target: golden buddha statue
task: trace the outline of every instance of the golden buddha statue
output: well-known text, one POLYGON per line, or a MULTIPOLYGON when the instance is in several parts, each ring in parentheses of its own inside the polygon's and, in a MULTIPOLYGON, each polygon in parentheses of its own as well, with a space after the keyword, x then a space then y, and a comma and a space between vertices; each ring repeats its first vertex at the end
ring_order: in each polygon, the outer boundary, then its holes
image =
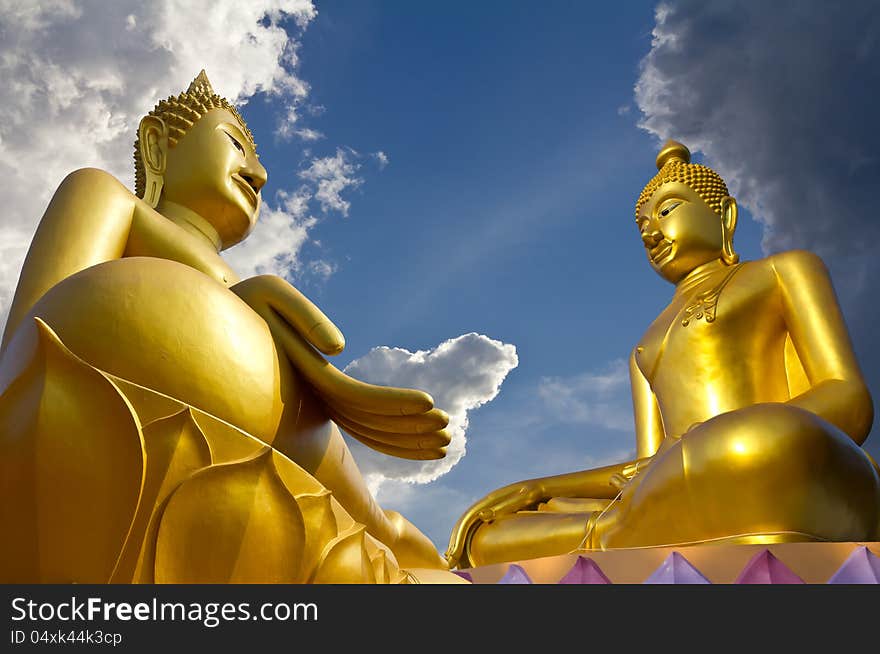
POLYGON ((743 543, 877 540, 880 536, 880 479, 877 467, 861 447, 874 419, 872 401, 859 369, 828 273, 818 256, 805 251, 790 251, 742 263, 732 247, 738 208, 722 179, 708 167, 691 163, 685 146, 670 140, 657 156, 658 173, 646 186, 636 203, 636 221, 651 268, 676 287, 670 303, 649 327, 629 357, 637 446, 636 460, 585 471, 518 482, 492 492, 465 511, 452 532, 447 559, 460 567, 549 556, 580 550, 724 542, 743 543))
POLYGON ((323 358, 343 350, 344 336, 322 312, 285 280, 268 274, 240 281, 218 253, 246 237, 256 223, 267 173, 257 156, 253 137, 235 107, 214 92, 203 70, 185 92, 162 101, 140 122, 135 146, 136 196, 107 172, 89 168, 74 172, 62 182, 40 222, 22 270, 0 350, 0 564, 0 580, 7 582, 362 582, 414 580, 457 580, 427 537, 396 512, 383 511, 369 493, 337 425, 376 450, 399 457, 429 459, 445 455, 447 417, 423 391, 372 386, 346 376, 323 358))

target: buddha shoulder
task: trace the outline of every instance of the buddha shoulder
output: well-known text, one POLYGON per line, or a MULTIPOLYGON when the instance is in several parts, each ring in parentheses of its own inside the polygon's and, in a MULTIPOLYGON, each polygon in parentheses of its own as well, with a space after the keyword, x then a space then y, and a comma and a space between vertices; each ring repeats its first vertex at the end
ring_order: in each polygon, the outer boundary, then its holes
POLYGON ((129 198, 133 201, 138 199, 121 181, 108 172, 97 168, 88 167, 75 170, 67 175, 61 183, 56 195, 62 191, 77 193, 86 193, 90 195, 94 203, 99 203, 103 195, 117 195, 129 198))
POLYGON ((53 270, 49 280, 37 281, 38 291, 31 304, 52 284, 91 265, 121 257, 150 257, 176 261, 202 272, 226 287, 238 281, 238 277, 218 254, 208 244, 159 213, 109 172, 95 168, 82 168, 71 173, 61 182, 41 220, 32 248, 57 261, 59 249, 67 253, 62 259, 66 264, 53 270))
POLYGON ((83 168, 74 171, 67 175, 57 189, 43 217, 43 222, 60 222, 72 228, 83 222, 83 226, 101 224, 111 215, 117 215, 124 221, 129 219, 138 203, 143 203, 125 185, 108 172, 95 168, 83 168))
POLYGON ((796 249, 775 254, 768 256, 765 260, 779 276, 801 275, 808 274, 828 276, 828 271, 822 259, 814 253, 806 250, 796 249))
MULTIPOLYGON (((723 287, 740 289, 739 293, 747 289, 753 290, 787 287, 793 284, 809 286, 817 281, 830 279, 827 267, 819 256, 807 250, 796 249, 773 254, 759 259, 744 261, 734 270, 729 270, 729 278, 724 279, 723 287)), ((714 280, 707 282, 711 284, 714 280)))

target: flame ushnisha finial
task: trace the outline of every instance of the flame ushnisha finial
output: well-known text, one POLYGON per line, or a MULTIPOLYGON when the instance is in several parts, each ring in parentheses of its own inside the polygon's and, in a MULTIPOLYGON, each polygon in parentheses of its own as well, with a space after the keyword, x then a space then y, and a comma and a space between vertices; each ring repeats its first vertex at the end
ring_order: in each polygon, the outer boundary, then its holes
POLYGON ((190 84, 187 90, 187 94, 204 93, 214 95, 215 93, 208 78, 204 69, 202 69, 198 75, 190 84))

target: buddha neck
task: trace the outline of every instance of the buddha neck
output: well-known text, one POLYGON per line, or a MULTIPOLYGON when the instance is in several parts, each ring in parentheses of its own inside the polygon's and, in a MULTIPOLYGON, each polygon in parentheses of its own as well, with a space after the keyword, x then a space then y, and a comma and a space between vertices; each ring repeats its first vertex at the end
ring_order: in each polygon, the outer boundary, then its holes
POLYGON ((729 266, 719 258, 696 267, 677 283, 675 292, 677 295, 686 293, 698 286, 714 274, 721 270, 729 269, 729 266))
POLYGON ((212 248, 214 252, 220 252, 222 242, 217 230, 205 219, 195 212, 179 204, 161 198, 155 210, 165 217, 212 248))

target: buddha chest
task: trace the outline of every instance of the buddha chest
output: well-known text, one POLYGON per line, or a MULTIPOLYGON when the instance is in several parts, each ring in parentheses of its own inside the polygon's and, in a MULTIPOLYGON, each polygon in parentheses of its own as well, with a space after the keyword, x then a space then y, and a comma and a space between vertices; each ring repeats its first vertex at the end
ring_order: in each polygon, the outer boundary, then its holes
POLYGON ((658 399, 665 423, 691 420, 695 422, 757 401, 784 401, 787 390, 783 351, 786 332, 775 274, 769 264, 759 261, 718 269, 686 284, 687 279, 680 284, 671 303, 647 330, 637 347, 636 360, 658 399))

